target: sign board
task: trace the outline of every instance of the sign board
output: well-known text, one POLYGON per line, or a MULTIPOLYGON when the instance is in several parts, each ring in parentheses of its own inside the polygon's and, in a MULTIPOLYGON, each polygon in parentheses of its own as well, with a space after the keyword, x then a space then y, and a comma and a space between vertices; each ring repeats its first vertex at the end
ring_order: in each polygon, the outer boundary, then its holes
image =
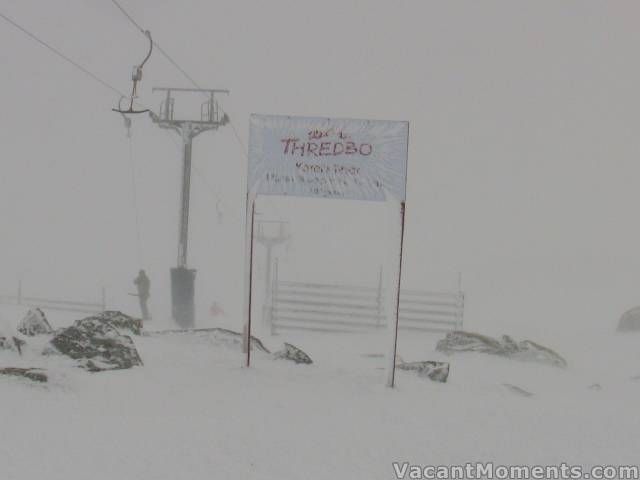
POLYGON ((246 366, 250 365, 251 318, 255 200, 260 195, 298 196, 350 200, 381 201, 394 199, 400 203, 400 253, 395 295, 395 325, 391 331, 392 335, 388 371, 387 386, 394 387, 394 381, 399 312, 399 299, 404 231, 409 122, 263 115, 252 115, 250 121, 250 135, 248 161, 247 188, 245 291, 245 310, 244 349, 246 356, 246 366))
POLYGON ((248 175, 248 191, 250 195, 286 195, 357 200, 384 201, 390 196, 403 203, 406 197, 406 178, 409 122, 258 115, 251 115, 248 175))

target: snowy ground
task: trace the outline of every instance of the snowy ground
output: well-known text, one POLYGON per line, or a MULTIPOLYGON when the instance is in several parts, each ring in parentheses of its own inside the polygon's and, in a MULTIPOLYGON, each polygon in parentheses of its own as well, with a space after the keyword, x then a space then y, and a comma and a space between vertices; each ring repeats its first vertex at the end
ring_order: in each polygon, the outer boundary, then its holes
MULTIPOLYGON (((451 372, 448 384, 437 384, 400 370, 396 390, 385 389, 385 359, 375 355, 386 352, 384 335, 285 334, 263 338, 268 348, 277 349, 287 340, 305 349, 316 363, 302 367, 255 353, 253 368, 243 369, 241 353, 236 347, 209 343, 190 336, 135 337, 135 341, 146 366, 134 370, 89 374, 69 367, 65 362, 27 355, 18 361, 7 354, 0 355, 0 366, 47 366, 54 375, 48 387, 0 377, 0 470, 2 479, 94 480, 107 479, 227 479, 393 479, 392 461, 440 465, 492 460, 501 464, 631 464, 638 463, 640 379, 632 379, 640 374, 640 335, 595 334, 561 338, 553 345, 570 363, 568 370, 472 354, 449 357, 451 372), (532 397, 522 396, 503 386, 506 382, 535 393, 532 397), (602 390, 587 388, 596 382, 602 390)), ((434 350, 440 335, 402 335, 399 353, 407 360, 448 359, 434 350)), ((2 309, 5 322, 19 311, 2 309)), ((55 327, 62 325, 62 315, 51 320, 55 327)))

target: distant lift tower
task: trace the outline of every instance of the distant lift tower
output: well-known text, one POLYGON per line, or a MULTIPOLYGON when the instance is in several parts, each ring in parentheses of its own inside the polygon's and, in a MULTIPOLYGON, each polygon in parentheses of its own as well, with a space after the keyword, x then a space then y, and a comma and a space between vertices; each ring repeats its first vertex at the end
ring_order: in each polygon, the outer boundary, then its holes
POLYGON ((256 242, 266 247, 265 290, 263 308, 263 323, 272 329, 272 316, 271 304, 273 288, 273 281, 272 272, 273 260, 272 252, 275 247, 286 242, 290 239, 290 235, 286 231, 286 227, 289 222, 274 220, 257 220, 257 231, 254 238, 256 242), (269 228, 264 228, 277 226, 277 229, 269 228))
POLYGON ((228 123, 229 119, 225 113, 221 112, 215 99, 215 94, 223 93, 228 94, 228 90, 195 89, 185 88, 153 88, 153 92, 160 91, 165 92, 165 97, 161 104, 159 115, 150 112, 151 118, 159 127, 174 130, 181 136, 183 144, 183 162, 180 205, 180 217, 178 243, 177 268, 171 268, 172 313, 174 320, 183 328, 193 328, 195 323, 194 284, 196 270, 187 268, 189 210, 191 171, 192 143, 193 138, 204 131, 215 130, 228 123), (186 92, 203 94, 209 97, 201 106, 201 115, 200 120, 184 120, 174 118, 174 103, 173 92, 186 92))

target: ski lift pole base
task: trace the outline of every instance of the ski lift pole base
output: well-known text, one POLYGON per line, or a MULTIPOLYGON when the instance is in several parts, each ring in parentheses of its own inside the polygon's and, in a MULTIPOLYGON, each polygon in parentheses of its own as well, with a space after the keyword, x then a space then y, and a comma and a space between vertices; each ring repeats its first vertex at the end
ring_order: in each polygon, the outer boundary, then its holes
POLYGON ((171 269, 172 314, 173 318, 180 327, 184 329, 190 329, 194 328, 195 322, 195 304, 194 300, 195 294, 195 280, 196 270, 183 267, 176 267, 171 269))

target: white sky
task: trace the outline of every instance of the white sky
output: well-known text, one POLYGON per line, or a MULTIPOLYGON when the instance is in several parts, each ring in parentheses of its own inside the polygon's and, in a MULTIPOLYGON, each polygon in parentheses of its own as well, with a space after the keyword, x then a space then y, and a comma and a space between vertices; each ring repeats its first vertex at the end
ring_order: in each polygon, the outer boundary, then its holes
MULTIPOLYGON (((122 0, 122 4, 202 86, 231 89, 231 96, 222 100, 243 142, 247 142, 249 113, 262 113, 409 120, 411 124, 406 245, 406 284, 414 288, 437 279, 450 287, 456 271, 464 272, 468 303, 466 318, 470 330, 534 333, 585 325, 609 329, 623 310, 640 302, 640 229, 637 219, 640 137, 640 69, 638 59, 640 4, 636 1, 372 1, 212 1, 122 0)), ((126 295, 140 262, 151 271, 156 312, 167 307, 168 268, 175 263, 179 153, 169 137, 143 117, 134 119, 134 147, 144 258, 137 259, 127 143, 121 118, 109 110, 119 98, 0 20, 1 103, 0 126, 0 217, 1 221, 0 290, 13 290, 20 276, 33 293, 96 298, 103 283, 115 304, 136 307, 126 295)), ((240 313, 243 218, 246 159, 230 127, 213 134, 204 134, 194 143, 194 161, 200 174, 193 179, 192 264, 199 269, 199 300, 221 299, 231 313, 240 313), (222 200, 223 223, 217 224, 214 190, 222 200)), ((145 55, 146 41, 108 0, 58 1, 0 0, 0 10, 121 90, 130 90, 130 68, 145 55)), ((157 51, 145 67, 140 100, 156 107, 161 98, 151 93, 151 86, 190 86, 157 51)), ((346 245, 359 272, 375 271, 375 249, 355 249, 348 239, 332 239, 335 248, 346 245)), ((314 239, 314 227, 304 227, 291 253, 308 259, 314 239)), ((366 207, 358 217, 367 233, 377 217, 366 207)), ((354 225, 351 215, 335 214, 335 230, 354 225)), ((316 224, 327 221, 320 213, 316 224)))

